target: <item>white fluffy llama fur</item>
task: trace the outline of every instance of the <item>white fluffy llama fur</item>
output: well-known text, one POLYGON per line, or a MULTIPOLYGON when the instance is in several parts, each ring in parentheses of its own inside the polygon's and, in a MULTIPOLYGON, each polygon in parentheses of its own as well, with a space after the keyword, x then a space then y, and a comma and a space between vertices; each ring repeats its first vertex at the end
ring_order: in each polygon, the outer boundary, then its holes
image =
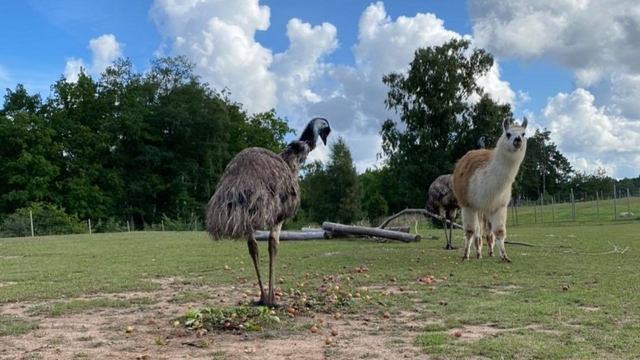
POLYGON ((484 149, 470 151, 461 158, 456 164, 453 176, 453 190, 461 208, 461 212, 465 241, 463 260, 468 260, 472 240, 476 249, 476 258, 481 259, 481 245, 479 215, 486 216, 487 226, 495 238, 495 242, 500 252, 501 259, 506 262, 510 262, 505 250, 507 206, 511 197, 511 188, 525 155, 526 149, 526 142, 525 131, 528 119, 524 118, 522 124, 511 124, 508 119, 503 122, 504 131, 493 150, 484 149))

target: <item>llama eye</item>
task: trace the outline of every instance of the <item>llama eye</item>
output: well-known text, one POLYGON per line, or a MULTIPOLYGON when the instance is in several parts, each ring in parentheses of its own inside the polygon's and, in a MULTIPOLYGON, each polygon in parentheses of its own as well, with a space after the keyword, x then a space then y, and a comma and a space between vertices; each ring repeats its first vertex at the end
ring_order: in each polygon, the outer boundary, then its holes
POLYGON ((511 136, 511 133, 507 133, 506 136, 508 140, 511 136))
POLYGON ((522 136, 523 137, 525 137, 525 133, 523 131, 522 136))

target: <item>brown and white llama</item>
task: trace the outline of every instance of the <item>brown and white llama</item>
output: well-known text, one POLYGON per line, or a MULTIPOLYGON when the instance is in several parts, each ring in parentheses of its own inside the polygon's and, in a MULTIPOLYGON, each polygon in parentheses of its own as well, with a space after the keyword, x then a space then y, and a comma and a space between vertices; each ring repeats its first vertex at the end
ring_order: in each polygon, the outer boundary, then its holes
POLYGON ((480 238, 480 229, 479 216, 486 216, 488 229, 495 237, 495 242, 500 252, 501 259, 506 262, 510 262, 505 250, 507 205, 511 197, 511 188, 525 155, 526 149, 526 141, 525 132, 528 119, 524 118, 522 124, 512 124, 507 118, 503 123, 504 130, 494 149, 473 150, 464 155, 456 164, 453 176, 453 191, 460 206, 465 240, 463 260, 468 260, 472 240, 476 249, 476 257, 480 260, 482 242, 480 238))

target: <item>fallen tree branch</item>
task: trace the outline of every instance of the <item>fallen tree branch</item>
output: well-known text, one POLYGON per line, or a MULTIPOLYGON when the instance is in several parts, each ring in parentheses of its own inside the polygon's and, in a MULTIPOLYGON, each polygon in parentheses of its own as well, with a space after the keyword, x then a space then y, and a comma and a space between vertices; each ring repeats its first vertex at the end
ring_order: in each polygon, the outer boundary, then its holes
MULTIPOLYGON (((293 240, 310 240, 329 239, 333 237, 332 234, 328 234, 326 231, 319 229, 321 230, 313 231, 302 232, 292 231, 281 231, 280 236, 280 241, 293 240)), ((255 231, 254 235, 257 241, 264 241, 269 239, 269 231, 255 231)))
POLYGON ((610 251, 599 253, 587 253, 571 251, 564 251, 563 253, 573 254, 580 255, 598 255, 617 254, 623 254, 630 248, 628 247, 627 247, 623 250, 619 250, 617 246, 612 244, 610 241, 609 243, 614 249, 610 251))
POLYGON ((503 242, 506 244, 517 245, 532 247, 536 247, 536 245, 528 243, 518 242, 508 241, 503 242))
MULTIPOLYGON (((401 211, 400 212, 389 217, 381 223, 378 227, 378 229, 382 229, 386 227, 390 222, 399 217, 406 214, 422 214, 426 216, 430 216, 442 221, 442 217, 438 215, 428 211, 425 209, 412 209, 408 208, 401 211)), ((452 223, 455 228, 464 229, 461 225, 454 222, 449 221, 448 219, 444 219, 447 222, 452 223)))
POLYGON ((384 238, 392 240, 397 240, 405 242, 419 242, 422 237, 418 234, 412 234, 384 229, 350 225, 345 225, 337 223, 327 222, 323 222, 322 226, 324 230, 327 230, 333 232, 344 233, 354 235, 361 235, 384 238))

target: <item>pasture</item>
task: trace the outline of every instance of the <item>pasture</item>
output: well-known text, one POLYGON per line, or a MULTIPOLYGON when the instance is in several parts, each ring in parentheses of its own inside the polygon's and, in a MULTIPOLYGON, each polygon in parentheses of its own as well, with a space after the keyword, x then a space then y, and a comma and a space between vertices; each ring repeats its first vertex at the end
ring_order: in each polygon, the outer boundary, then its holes
MULTIPOLYGON (((501 358, 508 359, 631 359, 640 355, 640 287, 636 279, 640 233, 638 220, 598 223, 562 223, 512 226, 508 219, 508 240, 536 244, 532 247, 505 245, 513 263, 508 264, 486 257, 460 263, 461 250, 445 251, 441 229, 421 229, 421 233, 441 236, 440 240, 424 240, 418 243, 377 242, 370 240, 330 240, 281 242, 276 275, 286 307, 257 316, 244 330, 224 330, 225 318, 248 313, 246 302, 257 294, 255 274, 244 242, 213 241, 203 232, 146 232, 9 239, 0 239, 0 358, 9 359, 399 359, 501 358), (184 321, 200 313, 216 314, 208 324, 187 327, 184 321), (290 308, 300 310, 290 315, 290 308)), ((259 243, 263 270, 268 260, 265 242, 259 243)), ((463 243, 461 230, 454 231, 454 247, 463 243)))

